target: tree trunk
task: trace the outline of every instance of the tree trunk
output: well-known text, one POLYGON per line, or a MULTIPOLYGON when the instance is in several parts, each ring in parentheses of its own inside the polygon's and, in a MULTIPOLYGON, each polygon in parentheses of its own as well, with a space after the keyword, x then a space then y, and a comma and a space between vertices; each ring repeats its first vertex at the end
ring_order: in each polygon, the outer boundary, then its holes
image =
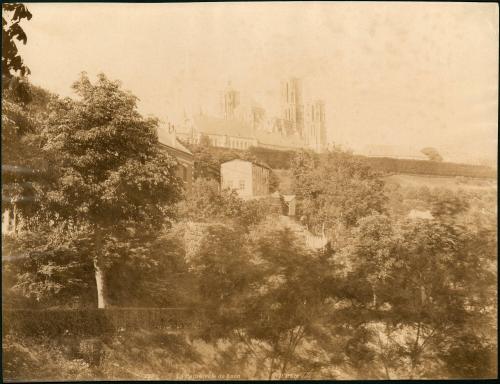
POLYGON ((93 261, 94 261, 94 267, 96 283, 97 293, 98 308, 102 309, 106 307, 106 304, 104 288, 105 284, 103 271, 100 265, 100 259, 102 248, 102 233, 97 228, 95 235, 95 253, 93 261))
POLYGON ((13 226, 12 231, 14 235, 17 233, 17 211, 16 206, 14 203, 13 210, 13 226))
POLYGON ((106 304, 104 294, 104 278, 102 270, 98 265, 98 263, 96 259, 94 259, 94 265, 96 284, 97 289, 97 293, 98 309, 102 309, 106 307, 106 304))
POLYGON ((275 357, 273 356, 270 363, 270 367, 269 371, 268 380, 271 380, 272 378, 272 377, 274 370, 274 365, 275 357))
POLYGON ((2 232, 5 233, 9 233, 10 229, 10 211, 11 210, 7 209, 3 212, 2 221, 3 219, 2 226, 2 232))

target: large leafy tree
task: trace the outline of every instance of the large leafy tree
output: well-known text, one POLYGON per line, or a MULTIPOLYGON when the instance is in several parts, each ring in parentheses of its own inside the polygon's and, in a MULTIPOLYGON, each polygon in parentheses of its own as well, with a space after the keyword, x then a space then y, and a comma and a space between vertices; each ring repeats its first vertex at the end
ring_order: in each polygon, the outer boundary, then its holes
POLYGON ((355 226, 360 218, 375 212, 383 212, 386 199, 383 189, 384 184, 379 175, 368 166, 364 164, 349 153, 334 149, 320 158, 311 153, 301 152, 293 159, 291 168, 294 181, 294 189, 298 199, 300 214, 304 216, 305 221, 315 232, 331 229, 340 224, 349 227, 355 226))
POLYGON ((248 372, 250 377, 267 378, 285 378, 288 373, 304 377, 312 375, 330 364, 328 357, 317 344, 318 327, 329 307, 326 303, 331 290, 325 282, 330 270, 327 253, 315 253, 308 250, 288 228, 277 228, 276 221, 271 220, 254 227, 248 234, 235 227, 217 225, 209 228, 196 255, 192 258, 191 265, 199 283, 200 308, 206 317, 200 330, 202 336, 208 340, 228 339, 237 346, 233 356, 228 356, 228 363, 237 364, 241 372, 248 372))
POLYGON ((156 119, 144 119, 136 110, 136 97, 121 89, 119 82, 108 80, 103 74, 99 75, 96 83, 92 83, 85 73, 72 87, 80 98, 58 100, 52 103, 50 115, 41 134, 43 151, 49 159, 54 181, 45 188, 39 216, 55 225, 64 225, 69 231, 72 227, 83 228, 88 235, 89 254, 88 258, 94 267, 99 307, 106 307, 106 270, 127 255, 138 262, 149 257, 143 245, 152 240, 174 215, 173 205, 179 198, 181 190, 180 183, 175 174, 176 161, 158 147, 156 119))
MULTIPOLYGON (((491 231, 473 231, 450 220, 403 220, 396 222, 383 215, 374 215, 360 220, 359 225, 352 233, 348 246, 341 251, 346 258, 349 271, 345 278, 345 286, 339 291, 348 304, 343 311, 349 314, 345 324, 357 323, 357 330, 354 334, 350 351, 365 349, 371 356, 372 362, 380 363, 380 371, 373 370, 374 377, 394 378, 437 377, 450 377, 457 373, 457 359, 463 358, 462 363, 466 363, 466 353, 453 357, 451 345, 464 345, 463 340, 474 340, 475 344, 469 346, 472 356, 479 350, 492 352, 492 345, 488 340, 492 334, 486 331, 493 329, 494 319, 495 274, 494 269, 496 241, 491 231)), ((462 370, 463 377, 489 377, 492 369, 487 357, 462 370)), ((351 360, 360 360, 360 353, 352 353, 351 360)))

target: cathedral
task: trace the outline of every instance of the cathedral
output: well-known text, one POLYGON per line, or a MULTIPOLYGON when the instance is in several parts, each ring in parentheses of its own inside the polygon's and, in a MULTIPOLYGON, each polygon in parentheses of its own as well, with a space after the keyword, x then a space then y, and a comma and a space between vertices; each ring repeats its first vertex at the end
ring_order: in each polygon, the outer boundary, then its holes
POLYGON ((304 101, 301 79, 291 78, 281 83, 280 102, 280 116, 268 116, 265 109, 250 102, 242 100, 240 93, 229 84, 220 96, 220 111, 219 116, 208 116, 201 113, 186 121, 177 131, 178 137, 189 142, 198 143, 203 135, 215 146, 237 149, 246 149, 252 146, 281 150, 300 149, 310 149, 320 153, 326 149, 326 131, 324 102, 320 100, 314 101, 304 101))

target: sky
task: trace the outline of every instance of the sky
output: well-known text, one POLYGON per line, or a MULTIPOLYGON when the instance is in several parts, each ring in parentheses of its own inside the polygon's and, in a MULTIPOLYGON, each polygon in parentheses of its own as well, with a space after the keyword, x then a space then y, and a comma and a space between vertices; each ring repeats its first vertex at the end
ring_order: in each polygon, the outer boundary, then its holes
POLYGON ((324 99, 329 141, 357 151, 368 145, 387 145, 417 149, 430 146, 438 149, 446 160, 466 162, 496 161, 498 122, 498 7, 492 3, 438 3, 296 2, 244 3, 125 4, 111 3, 27 4, 34 18, 22 24, 29 42, 19 50, 32 72, 31 81, 63 96, 72 96, 71 85, 83 70, 93 77, 100 72, 121 81, 124 87, 140 98, 139 108, 142 113, 176 123, 186 114, 199 112, 214 113, 220 93, 229 82, 245 96, 253 99, 273 114, 278 113, 280 82, 289 77, 300 77, 310 98, 324 99))

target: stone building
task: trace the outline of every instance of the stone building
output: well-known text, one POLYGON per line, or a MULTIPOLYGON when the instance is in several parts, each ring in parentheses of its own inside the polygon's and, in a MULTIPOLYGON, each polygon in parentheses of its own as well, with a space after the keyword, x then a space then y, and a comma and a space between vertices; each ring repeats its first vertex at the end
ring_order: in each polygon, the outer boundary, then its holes
POLYGON ((242 199, 249 199, 263 197, 269 195, 269 189, 270 169, 263 165, 248 161, 239 159, 235 159, 221 164, 221 182, 222 188, 229 188, 235 190, 242 199))
POLYGON ((194 174, 194 155, 179 141, 175 132, 175 129, 171 124, 166 127, 158 130, 159 143, 166 151, 176 159, 178 164, 177 169, 177 175, 184 183, 184 187, 186 194, 190 194, 192 190, 192 186, 194 174))

